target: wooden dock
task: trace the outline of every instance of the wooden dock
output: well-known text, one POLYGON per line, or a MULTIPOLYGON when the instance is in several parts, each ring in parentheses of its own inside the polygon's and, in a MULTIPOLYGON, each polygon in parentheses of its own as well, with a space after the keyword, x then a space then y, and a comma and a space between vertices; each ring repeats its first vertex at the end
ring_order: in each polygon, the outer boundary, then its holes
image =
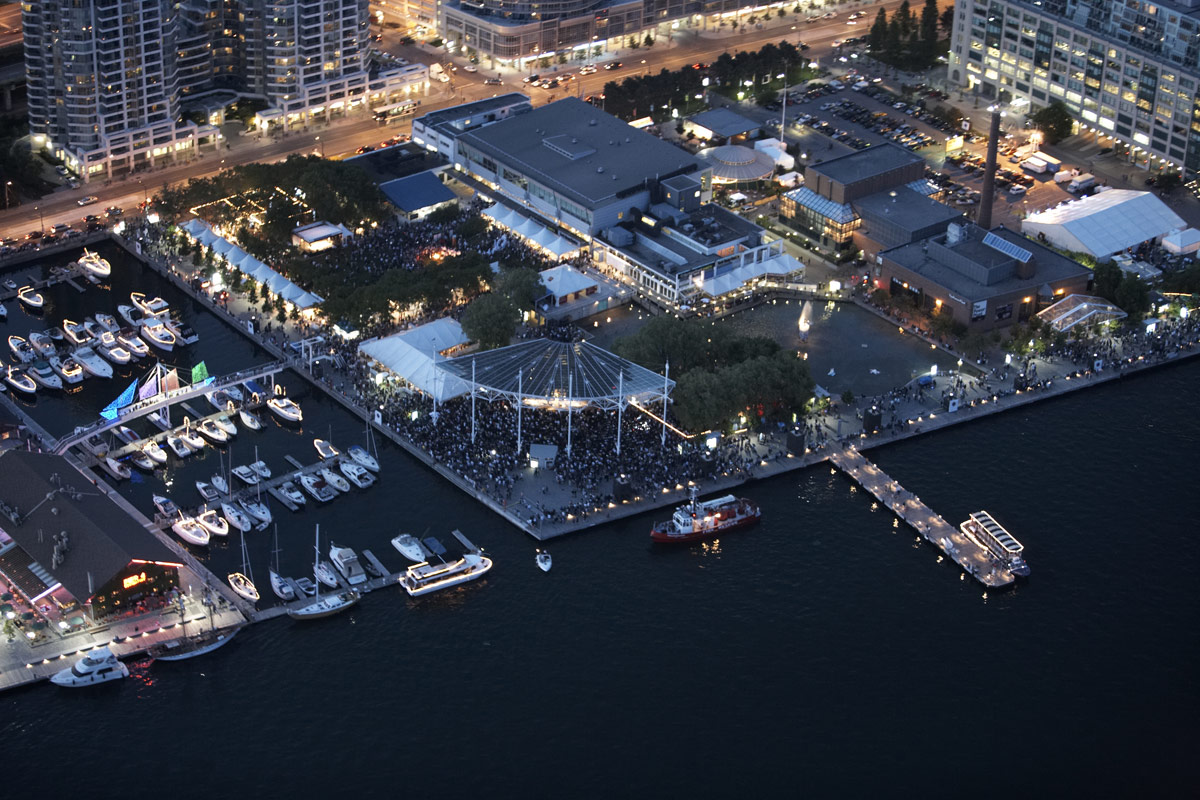
POLYGON ((917 531, 926 540, 942 551, 988 588, 1000 588, 1012 584, 1016 578, 992 553, 968 537, 922 503, 919 498, 904 488, 852 447, 834 450, 828 458, 831 462, 917 531))

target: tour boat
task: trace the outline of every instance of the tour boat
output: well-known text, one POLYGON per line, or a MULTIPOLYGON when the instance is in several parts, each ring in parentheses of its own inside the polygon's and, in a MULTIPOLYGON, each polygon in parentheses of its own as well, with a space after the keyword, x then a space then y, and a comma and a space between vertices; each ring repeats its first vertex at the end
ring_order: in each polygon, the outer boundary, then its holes
POLYGON ((477 553, 466 553, 457 561, 434 564, 424 562, 410 566, 399 581, 410 596, 419 596, 474 580, 487 573, 493 566, 492 560, 477 553))
POLYGON ((986 511, 981 510, 970 514, 967 520, 960 524, 960 531, 981 544, 997 557, 1014 576, 1024 578, 1029 576, 1031 571, 1023 556, 1024 546, 986 511))
POLYGON ((253 528, 253 521, 249 516, 237 503, 229 501, 222 501, 220 504, 221 513, 230 526, 242 532, 247 532, 253 528))
POLYGON ((132 475, 130 468, 126 465, 110 457, 104 457, 99 461, 99 465, 111 476, 116 479, 121 480, 129 479, 132 475))
POLYGON ((219 492, 208 482, 198 480, 194 482, 196 488, 205 502, 211 502, 219 499, 219 492))
POLYGON ((249 516, 262 525, 270 524, 272 517, 269 507, 265 503, 260 500, 252 500, 246 499, 239 502, 249 516))
POLYGON ((222 474, 215 474, 211 477, 210 481, 214 489, 218 491, 221 494, 228 494, 229 490, 228 482, 222 474))
POLYGON ((182 442, 188 446, 194 452, 198 452, 204 448, 206 443, 203 437, 195 431, 189 428, 185 427, 176 430, 176 434, 182 442))
POLYGON ((138 328, 146 321, 146 316, 139 308, 129 305, 121 304, 117 306, 118 314, 133 328, 138 328))
POLYGON ((116 319, 112 315, 102 312, 98 312, 95 316, 95 320, 100 326, 104 330, 110 333, 115 334, 119 332, 120 326, 116 319))
POLYGON ((167 329, 174 335, 178 346, 186 346, 194 344, 199 341, 199 336, 196 332, 190 325, 183 321, 169 316, 164 316, 162 320, 167 329))
POLYGON ((21 368, 17 366, 10 366, 6 368, 5 377, 5 382, 15 390, 25 394, 32 395, 36 393, 37 385, 33 379, 21 368))
POLYGON ((85 249, 82 256, 76 263, 76 265, 92 275, 99 278, 109 277, 111 274, 111 266, 109 262, 96 253, 89 251, 85 249))
POLYGON ((147 455, 139 451, 131 454, 129 457, 130 462, 136 466, 148 472, 153 472, 156 467, 155 462, 147 455))
POLYGON ((194 452, 188 444, 183 441, 180 437, 174 434, 169 434, 166 438, 167 446, 178 457, 183 459, 194 452))
POLYGON ((375 481, 374 476, 360 465, 350 461, 343 461, 339 463, 339 468, 343 475, 352 483, 359 488, 365 489, 370 487, 375 481))
POLYGON ((238 411, 239 419, 243 426, 252 431, 259 431, 262 427, 262 423, 256 415, 249 411, 242 409, 238 411))
POLYGON ((172 530, 183 540, 188 543, 199 546, 206 546, 210 540, 210 532, 194 518, 182 515, 172 524, 172 530))
POLYGON ((117 341, 135 356, 140 357, 144 357, 148 355, 150 349, 133 328, 123 327, 116 334, 117 341))
POLYGON ((23 286, 18 290, 17 297, 18 301, 31 310, 40 310, 44 307, 45 301, 44 296, 38 292, 31 286, 23 286))
POLYGON ((167 461, 167 454, 155 440, 150 440, 141 450, 157 464, 165 464, 167 461))
POLYGON ((237 435, 237 429, 236 425, 227 414, 223 414, 213 419, 214 423, 230 437, 237 435))
POLYGON ((710 538, 726 531, 757 523, 761 515, 760 508, 749 500, 728 495, 702 502, 697 500, 698 488, 693 485, 689 502, 678 507, 670 521, 657 523, 652 527, 651 536, 653 541, 663 543, 687 543, 710 538))
POLYGON ((228 442, 229 438, 228 434, 222 429, 211 419, 205 419, 196 426, 196 430, 206 438, 215 443, 222 444, 228 442))
POLYGON ((255 485, 260 482, 260 478, 250 467, 244 465, 233 468, 231 471, 233 475, 249 485, 255 485))
POLYGON ((341 453, 329 442, 318 438, 314 440, 314 446, 318 453, 319 457, 323 460, 338 456, 341 453))
POLYGON ((61 378, 53 369, 47 361, 40 360, 33 363, 28 372, 33 379, 40 385, 49 389, 63 389, 63 382, 61 378))
POLYGON ((229 531, 229 525, 227 521, 219 515, 215 509, 209 509, 204 511, 195 517, 196 521, 211 535, 216 536, 227 536, 229 531))
POLYGON ((179 514, 179 510, 175 503, 167 497, 159 495, 153 495, 152 500, 156 509, 161 515, 169 517, 174 517, 179 514))
POLYGON ((27 340, 23 337, 18 335, 10 335, 8 338, 8 344, 15 357, 22 363, 31 363, 37 359, 37 353, 27 340))
POLYGON ((303 417, 301 409, 296 403, 285 397, 274 397, 267 401, 268 408, 278 417, 282 420, 288 422, 297 423, 302 422, 303 417))
POLYGON ((138 442, 141 438, 137 433, 127 426, 121 425, 116 430, 114 435, 120 440, 127 444, 132 444, 138 442))
POLYGON ((51 682, 59 686, 73 688, 93 685, 126 678, 130 674, 127 666, 118 660, 108 647, 100 647, 91 651, 73 665, 55 674, 50 678, 51 682))
POLYGON ((165 352, 173 351, 176 341, 174 334, 164 326, 160 320, 150 318, 142 326, 139 334, 148 344, 152 345, 165 352))
POLYGON ((324 503, 328 502, 337 496, 337 492, 330 486, 320 476, 312 474, 300 475, 299 480, 302 487, 306 492, 319 502, 324 503))
POLYGON ((81 346, 86 344, 91 341, 93 337, 88 332, 82 323, 75 322, 65 318, 62 325, 66 342, 73 346, 81 346))
POLYGON ((367 576, 356 554, 351 548, 339 546, 331 542, 330 549, 330 558, 334 566, 341 574, 352 588, 367 582, 367 576))
POLYGON ((153 298, 147 299, 144 293, 136 292, 132 292, 130 296, 131 302, 148 317, 154 317, 169 310, 169 304, 159 296, 153 298))
POLYGON ((549 572, 552 567, 552 557, 548 552, 540 551, 535 555, 535 564, 544 572, 549 572))
POLYGON ((329 588, 339 588, 339 583, 336 574, 330 564, 324 561, 320 561, 315 568, 315 576, 318 581, 329 588))
POLYGON ((391 540, 393 547, 408 559, 415 562, 424 562, 428 556, 417 538, 409 534, 401 534, 391 540))
POLYGON ((223 629, 216 629, 159 643, 148 649, 146 653, 157 661, 173 662, 188 659, 209 653, 223 646, 233 639, 241 629, 241 625, 223 629))
POLYGON ((96 377, 105 378, 112 378, 113 374, 112 366, 97 354, 91 346, 82 346, 73 352, 72 356, 86 372, 96 377))
POLYGON ((102 331, 95 349, 104 357, 114 364, 123 365, 130 363, 133 357, 133 353, 119 343, 114 334, 108 331, 102 331))
POLYGON ((65 383, 71 385, 80 383, 84 378, 84 373, 82 368, 76 360, 69 356, 56 356, 49 357, 48 362, 53 370, 60 376, 65 383))
POLYGON ((43 357, 48 357, 57 353, 57 346, 47 332, 31 332, 28 338, 28 342, 39 355, 43 357))
POLYGON ((342 475, 335 473, 331 468, 321 468, 320 475, 330 487, 341 493, 349 492, 351 487, 348 481, 342 475))
POLYGON ((263 460, 257 460, 249 465, 249 468, 261 479, 269 479, 273 473, 263 460))
POLYGON ((278 489, 281 494, 291 502, 297 505, 303 505, 307 502, 305 496, 293 482, 289 480, 284 482, 278 489))
POLYGON ((353 445, 347 449, 347 455, 364 468, 376 473, 380 472, 380 467, 377 461, 366 449, 359 445, 353 445))

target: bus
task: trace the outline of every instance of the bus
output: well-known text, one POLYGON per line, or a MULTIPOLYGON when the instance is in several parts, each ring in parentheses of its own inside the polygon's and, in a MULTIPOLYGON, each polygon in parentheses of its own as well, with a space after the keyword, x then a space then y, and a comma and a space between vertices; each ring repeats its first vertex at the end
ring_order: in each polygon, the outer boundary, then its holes
POLYGON ((414 113, 420 102, 413 100, 406 100, 401 102, 389 105, 379 107, 374 110, 374 117, 377 122, 381 124, 385 124, 391 121, 414 113))

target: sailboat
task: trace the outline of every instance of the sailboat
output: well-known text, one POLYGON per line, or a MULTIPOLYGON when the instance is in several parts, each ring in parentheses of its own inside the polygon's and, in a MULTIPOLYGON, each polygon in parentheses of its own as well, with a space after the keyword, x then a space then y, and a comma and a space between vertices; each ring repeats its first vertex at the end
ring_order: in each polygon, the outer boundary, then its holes
POLYGON ((240 534, 242 562, 242 571, 231 573, 227 576, 228 582, 235 592, 244 598, 256 603, 261 597, 252 580, 244 533, 240 534))
MULTIPOLYGON (((242 625, 237 625, 227 628, 219 629, 215 628, 215 620, 210 610, 209 618, 210 624, 209 629, 156 644, 148 650, 147 654, 156 660, 165 661, 180 661, 209 653, 223 646, 233 639, 241 629, 242 625)), ((186 628, 186 618, 181 624, 181 630, 186 628)))
POLYGON ((295 590, 279 573, 279 561, 278 530, 276 524, 274 535, 272 555, 272 564, 269 573, 270 582, 273 592, 281 599, 285 601, 295 600, 295 590))
MULTIPOLYGON (((342 611, 358 602, 361 596, 358 592, 351 590, 321 597, 319 582, 317 582, 314 600, 298 608, 289 609, 288 614, 295 619, 313 619, 326 617, 342 611)), ((316 526, 314 573, 316 573, 320 564, 319 533, 319 525, 316 526)))

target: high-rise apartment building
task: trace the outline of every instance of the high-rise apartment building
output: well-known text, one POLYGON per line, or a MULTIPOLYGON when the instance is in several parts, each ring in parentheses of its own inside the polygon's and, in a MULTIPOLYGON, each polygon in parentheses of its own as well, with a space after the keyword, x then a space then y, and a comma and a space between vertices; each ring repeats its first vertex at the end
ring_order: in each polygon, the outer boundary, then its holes
POLYGON ((1200 104, 1197 93, 1200 76, 1200 0, 1169 2, 1086 0, 957 0, 948 75, 951 82, 966 87, 984 99, 1042 107, 1061 99, 1081 124, 1113 138, 1136 160, 1151 167, 1166 162, 1192 173, 1200 172, 1200 104))

